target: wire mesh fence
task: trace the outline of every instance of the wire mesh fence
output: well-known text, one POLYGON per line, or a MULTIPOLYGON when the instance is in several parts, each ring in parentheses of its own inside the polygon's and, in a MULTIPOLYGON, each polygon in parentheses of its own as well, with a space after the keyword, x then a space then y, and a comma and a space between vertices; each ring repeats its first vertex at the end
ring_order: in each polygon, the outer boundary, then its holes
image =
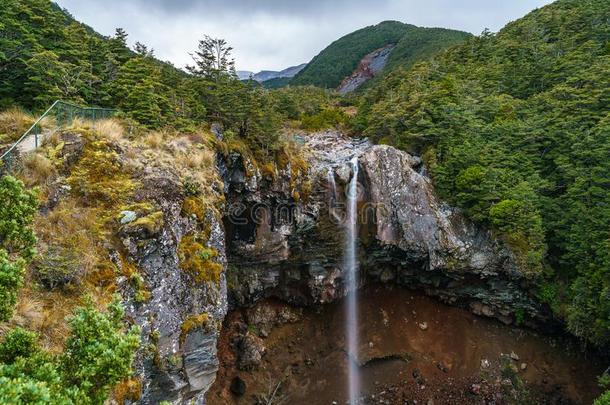
POLYGON ((19 153, 25 153, 37 149, 40 145, 44 131, 48 129, 46 124, 50 121, 53 128, 61 128, 71 124, 76 119, 94 121, 113 117, 117 112, 116 110, 107 108, 89 107, 84 107, 64 101, 58 100, 43 114, 36 121, 16 142, 3 152, 1 150, 0 161, 0 172, 10 172, 14 168, 16 159, 18 158, 19 153))

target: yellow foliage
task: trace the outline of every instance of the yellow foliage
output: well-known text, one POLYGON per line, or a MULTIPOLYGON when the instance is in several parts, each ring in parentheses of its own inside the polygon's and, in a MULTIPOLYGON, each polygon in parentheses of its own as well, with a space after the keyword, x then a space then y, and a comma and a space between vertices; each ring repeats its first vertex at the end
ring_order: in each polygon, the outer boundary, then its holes
POLYGON ((180 339, 182 345, 185 339, 189 332, 197 328, 203 328, 208 327, 209 315, 205 312, 198 315, 193 315, 189 317, 182 323, 181 328, 181 334, 180 339))
POLYGON ((179 255, 181 268, 186 272, 192 275, 197 282, 219 282, 223 267, 220 263, 213 261, 219 255, 216 249, 206 247, 200 242, 196 236, 190 235, 182 238, 179 247, 179 255))
POLYGON ((105 139, 95 139, 88 142, 85 147, 82 157, 73 170, 68 180, 73 189, 83 197, 85 203, 92 205, 96 203, 101 205, 110 206, 126 200, 135 189, 136 185, 124 168, 118 154, 113 148, 111 143, 105 139))
POLYGON ((140 377, 130 377, 123 380, 114 388, 113 392, 113 396, 115 400, 118 404, 124 404, 125 401, 134 402, 141 400, 142 390, 142 383, 140 377))
POLYGON ((274 163, 273 162, 269 162, 261 166, 261 171, 263 175, 263 176, 267 177, 272 180, 275 180, 277 177, 277 171, 274 163))
POLYGON ((205 220, 205 216, 206 210, 203 201, 200 197, 193 196, 187 197, 184 201, 182 208, 182 215, 186 217, 195 216, 199 222, 203 222, 205 220))
POLYGON ((125 229, 129 229, 142 228, 146 230, 151 236, 160 232, 164 225, 164 215, 162 211, 156 211, 156 212, 140 218, 126 225, 125 224, 125 229))

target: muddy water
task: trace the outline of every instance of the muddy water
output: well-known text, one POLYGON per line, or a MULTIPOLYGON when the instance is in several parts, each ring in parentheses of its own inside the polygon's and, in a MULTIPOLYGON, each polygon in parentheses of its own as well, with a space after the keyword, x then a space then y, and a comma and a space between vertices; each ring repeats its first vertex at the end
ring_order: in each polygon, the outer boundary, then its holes
MULTIPOLYGON (((562 337, 543 336, 532 331, 503 325, 493 320, 477 317, 466 311, 445 305, 419 293, 397 288, 370 287, 359 293, 360 333, 359 359, 361 364, 362 389, 365 403, 417 403, 452 404, 483 403, 489 401, 508 403, 517 393, 533 402, 590 404, 599 393, 595 378, 608 366, 599 357, 581 352, 575 343, 562 337)), ((305 311, 298 322, 275 327, 263 341, 267 351, 259 367, 252 371, 237 370, 235 366, 236 355, 231 344, 238 326, 244 328, 242 315, 238 311, 229 315, 219 347, 221 366, 217 381, 208 394, 208 404, 251 404, 273 395, 273 404, 344 404, 347 397, 347 361, 345 352, 344 315, 343 302, 305 311), (230 392, 229 385, 236 375, 246 382, 246 393, 238 398, 230 392)))

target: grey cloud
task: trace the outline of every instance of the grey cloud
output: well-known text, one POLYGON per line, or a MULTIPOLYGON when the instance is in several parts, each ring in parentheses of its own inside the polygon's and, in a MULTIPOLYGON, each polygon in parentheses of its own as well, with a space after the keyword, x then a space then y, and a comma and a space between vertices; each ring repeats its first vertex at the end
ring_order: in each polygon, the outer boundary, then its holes
POLYGON ((275 0, 163 0, 136 0, 131 2, 146 7, 155 7, 171 14, 185 14, 195 12, 203 12, 213 14, 235 14, 246 15, 259 13, 273 15, 306 15, 344 12, 353 9, 359 9, 364 6, 384 7, 390 0, 379 0, 375 1, 365 0, 311 0, 297 1, 275 0))
POLYGON ((225 38, 233 47, 238 69, 255 71, 267 69, 278 70, 308 61, 332 41, 359 28, 386 20, 397 20, 421 26, 437 26, 479 33, 485 28, 496 31, 509 21, 520 17, 535 8, 551 2, 551 0, 304 0, 297 1, 279 0, 106 0, 56 0, 58 4, 68 9, 77 18, 104 34, 111 35, 116 27, 124 27, 129 34, 131 43, 137 40, 155 49, 157 56, 181 67, 190 62, 188 54, 195 48, 199 39, 206 35, 225 38))

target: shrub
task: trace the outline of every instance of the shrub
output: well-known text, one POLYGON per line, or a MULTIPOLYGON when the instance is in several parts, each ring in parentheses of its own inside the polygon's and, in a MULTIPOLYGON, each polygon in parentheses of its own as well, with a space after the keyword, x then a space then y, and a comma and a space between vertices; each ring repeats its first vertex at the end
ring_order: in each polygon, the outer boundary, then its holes
POLYGON ((19 327, 8 332, 5 337, 4 340, 0 345, 0 362, 10 364, 16 361, 17 358, 21 357, 26 358, 31 356, 38 350, 37 343, 37 335, 34 333, 19 327))
POLYGON ((85 270, 76 251, 68 249, 52 246, 37 258, 34 263, 34 277, 48 289, 63 288, 71 284, 79 284, 85 272, 85 270))
POLYGON ((126 333, 121 333, 124 311, 119 301, 116 300, 108 306, 108 313, 98 312, 91 303, 79 310, 69 321, 71 329, 71 334, 66 343, 64 352, 59 360, 61 369, 67 384, 77 386, 82 393, 97 403, 102 403, 107 395, 108 389, 120 381, 131 373, 131 365, 134 353, 139 346, 140 334, 139 328, 133 327, 126 333))
POLYGON ((593 405, 610 405, 610 391, 607 391, 595 400, 593 405))
POLYGON ((122 332, 122 322, 123 312, 120 302, 116 301, 109 306, 109 313, 100 313, 90 304, 78 310, 70 322, 71 334, 66 343, 66 351, 60 355, 53 355, 41 349, 38 344, 36 334, 18 328, 8 332, 0 347, 0 403, 23 404, 44 404, 48 403, 59 404, 101 404, 107 399, 109 388, 130 375, 133 356, 139 344, 139 329, 134 327, 126 333, 122 332))
POLYGON ((7 322, 12 316, 14 307, 17 301, 17 296, 20 289, 22 287, 24 274, 24 262, 21 258, 15 261, 11 261, 6 251, 0 248, 0 322, 7 322))
POLYGON ((0 245, 10 253, 18 253, 29 259, 33 256, 36 239, 33 231, 31 225, 38 206, 37 194, 37 190, 26 190, 22 182, 10 176, 4 176, 0 181, 0 245))

